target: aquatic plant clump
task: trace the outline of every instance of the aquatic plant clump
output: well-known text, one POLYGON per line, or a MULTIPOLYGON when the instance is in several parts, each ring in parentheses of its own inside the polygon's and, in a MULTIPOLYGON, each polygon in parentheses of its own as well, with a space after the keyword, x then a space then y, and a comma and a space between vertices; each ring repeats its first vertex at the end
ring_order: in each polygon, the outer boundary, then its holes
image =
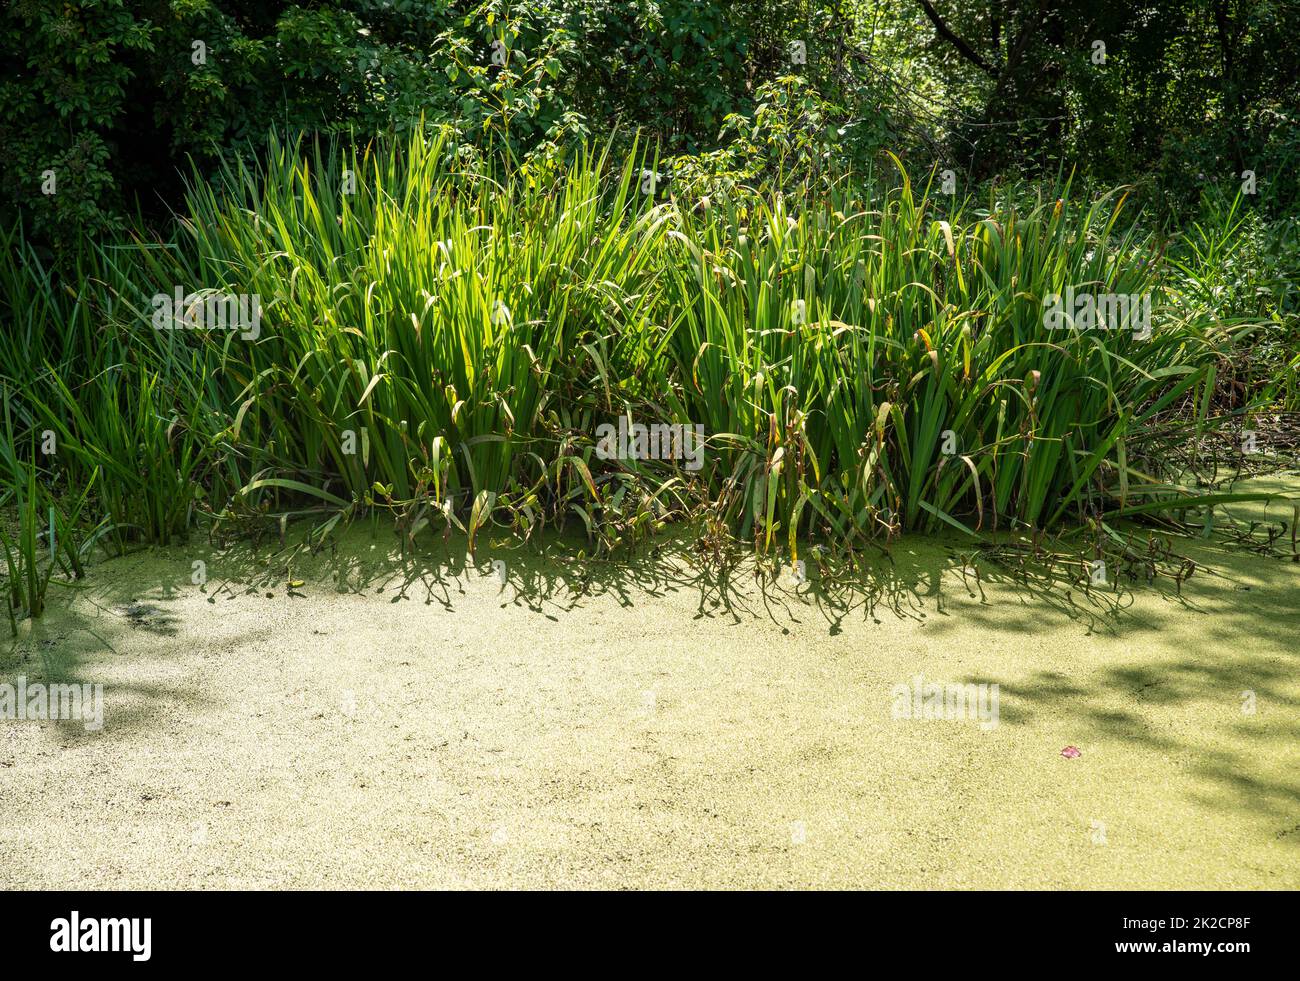
POLYGON ((362 513, 390 513, 409 542, 426 527, 477 531, 493 524, 527 537, 540 527, 576 521, 602 548, 706 511, 762 553, 808 540, 835 547, 915 530, 1041 528, 1093 517, 1186 508, 1192 496, 1161 463, 1164 445, 1223 424, 1208 413, 1217 370, 1252 324, 1204 319, 1172 301, 1152 238, 1126 213, 1123 190, 1074 203, 1067 183, 1034 201, 957 199, 914 184, 895 159, 889 180, 843 177, 831 194, 806 201, 742 191, 704 201, 673 197, 655 185, 651 157, 586 150, 547 180, 525 167, 465 168, 445 136, 416 135, 349 152, 327 143, 273 143, 260 166, 231 161, 211 182, 195 181, 169 242, 134 236, 86 250, 76 282, 44 269, 30 251, 5 277, 3 294, 20 328, 5 335, 4 384, 19 447, 40 432, 56 433, 61 452, 23 462, 75 488, 99 473, 95 499, 113 541, 167 541, 204 518, 231 523, 313 520, 322 533, 362 513))

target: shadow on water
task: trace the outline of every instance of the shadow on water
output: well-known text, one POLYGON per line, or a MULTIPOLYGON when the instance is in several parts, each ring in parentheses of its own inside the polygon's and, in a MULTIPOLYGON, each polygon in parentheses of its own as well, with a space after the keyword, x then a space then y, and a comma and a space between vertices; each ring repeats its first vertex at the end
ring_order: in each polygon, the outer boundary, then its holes
MULTIPOLYGON (((415 549, 399 550, 397 537, 362 525, 330 538, 323 547, 311 549, 303 542, 257 547, 242 543, 219 549, 195 537, 187 546, 140 552, 91 567, 87 580, 71 587, 79 599, 102 614, 103 636, 85 626, 103 648, 113 650, 113 640, 138 632, 164 637, 176 636, 179 621, 169 602, 199 589, 213 605, 253 596, 300 600, 323 585, 339 593, 382 597, 391 603, 416 602, 451 612, 474 580, 499 581, 500 607, 525 609, 556 621, 608 596, 624 607, 685 591, 695 593, 695 619, 726 618, 736 625, 762 617, 783 628, 819 617, 832 637, 852 618, 882 626, 890 619, 925 623, 936 629, 952 617, 957 598, 961 622, 992 630, 1030 632, 1050 624, 1078 623, 1086 634, 1141 630, 1144 618, 1129 616, 1138 590, 1189 612, 1204 612, 1194 592, 1176 588, 1166 576, 1148 584, 1117 582, 1110 588, 1083 588, 1064 579, 990 561, 960 541, 905 537, 886 549, 832 561, 813 548, 797 574, 790 562, 761 562, 745 552, 706 555, 684 535, 669 536, 604 558, 587 555, 582 540, 553 534, 541 544, 480 542, 476 555, 467 554, 464 537, 425 536, 415 549), (148 582, 122 566, 148 557, 148 582)), ((16 656, 38 655, 48 670, 71 682, 77 662, 40 621, 28 622, 6 657, 0 646, 0 682, 16 656)), ((1213 562, 1229 565, 1227 579, 1251 580, 1270 561, 1220 550, 1213 562)), ((52 593, 52 608, 64 599, 52 593)))
MULTIPOLYGON (((1260 776, 1262 754, 1289 750, 1300 763, 1300 704, 1295 684, 1300 668, 1300 594, 1296 564, 1285 557, 1266 558, 1202 543, 1189 549, 1204 571, 1179 591, 1146 587, 1113 593, 1111 609, 1082 611, 1079 599, 1050 591, 1012 591, 995 606, 981 604, 962 613, 982 631, 1021 633, 1031 645, 1035 631, 1049 630, 1064 617, 1086 622, 1089 634, 1100 629, 1122 644, 1119 664, 1111 656, 1095 666, 1083 663, 1077 676, 1041 670, 1001 686, 1000 718, 1003 724, 1026 725, 1049 719, 1085 739, 1141 747, 1197 778, 1196 802, 1238 820, 1258 822, 1276 839, 1300 846, 1300 769, 1270 768, 1293 776, 1260 776), (1160 600, 1135 608, 1133 597, 1143 592, 1160 600), (1183 616, 1171 617, 1160 606, 1175 607, 1183 616)), ((1100 601, 1105 595, 1094 590, 1088 599, 1100 601)))

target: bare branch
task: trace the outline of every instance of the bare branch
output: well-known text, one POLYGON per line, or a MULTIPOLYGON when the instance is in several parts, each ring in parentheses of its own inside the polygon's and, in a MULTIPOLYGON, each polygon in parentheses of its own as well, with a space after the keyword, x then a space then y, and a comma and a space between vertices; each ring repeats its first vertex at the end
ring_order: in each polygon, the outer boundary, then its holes
POLYGON ((975 51, 969 44, 952 30, 942 19, 929 0, 918 0, 918 2, 934 26, 938 34, 946 40, 950 42, 961 55, 993 78, 998 78, 998 72, 975 51))

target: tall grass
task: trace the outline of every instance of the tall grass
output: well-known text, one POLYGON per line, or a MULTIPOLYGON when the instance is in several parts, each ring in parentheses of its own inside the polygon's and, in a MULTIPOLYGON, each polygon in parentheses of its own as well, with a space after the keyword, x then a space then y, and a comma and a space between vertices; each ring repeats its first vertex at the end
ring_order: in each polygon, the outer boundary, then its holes
POLYGON ((1151 338, 1138 340, 1132 332, 1046 329, 1043 298, 1068 290, 1154 296, 1158 316, 1162 311, 1149 240, 1121 221, 1123 198, 1112 194, 1075 210, 1060 199, 1043 200, 1030 210, 940 206, 926 196, 917 197, 907 177, 872 208, 843 196, 793 214, 786 203, 763 204, 750 215, 680 212, 671 239, 663 308, 675 319, 672 374, 682 379, 680 412, 740 441, 726 483, 739 521, 758 529, 764 546, 780 524, 792 534, 814 526, 841 540, 862 532, 965 526, 959 515, 994 528, 1004 517, 1034 528, 1120 506, 1140 488, 1125 462, 1131 445, 1162 412, 1203 385, 1232 337, 1160 315, 1151 338))
POLYGON ((77 275, 63 280, 28 254, 0 277, 0 302, 19 320, 3 344, 3 384, 24 432, 55 430, 69 482, 100 476, 94 503, 119 540, 169 541, 199 516, 312 516, 325 527, 368 509, 390 510, 410 537, 426 526, 505 524, 522 533, 572 517, 605 541, 703 505, 762 550, 808 537, 836 545, 916 530, 1049 526, 1181 499, 1151 440, 1168 437, 1170 418, 1204 430, 1215 366, 1230 356, 1241 326, 1186 316, 1166 301, 1158 248, 1126 212, 1122 192, 1076 204, 1063 184, 1027 207, 995 198, 956 204, 915 189, 902 169, 891 187, 853 185, 808 202, 739 193, 724 202, 667 201, 639 193, 642 161, 583 152, 553 181, 515 170, 465 171, 444 138, 418 135, 352 152, 317 144, 272 144, 259 165, 232 162, 209 183, 195 182, 169 241, 136 234, 87 252, 77 275), (597 458, 595 429, 623 415, 645 422, 702 423, 708 435, 707 466, 693 474, 672 463, 597 458), (1116 330, 1047 330, 1043 297, 1067 290, 1152 295, 1156 324, 1149 340, 1116 330), (154 330, 150 297, 175 291, 257 295, 263 312, 259 333, 154 330))
POLYGON ((560 186, 545 189, 453 171, 443 142, 415 139, 401 152, 372 152, 337 165, 320 157, 299 161, 296 148, 278 148, 261 174, 233 168, 194 195, 184 227, 183 253, 193 258, 158 270, 159 281, 177 279, 262 296, 265 337, 253 344, 231 341, 212 360, 239 407, 233 438, 264 449, 249 462, 256 473, 295 473, 348 500, 362 501, 377 481, 397 499, 425 493, 472 502, 481 492, 514 492, 545 477, 563 456, 553 444, 559 429, 590 430, 584 390, 606 362, 626 363, 644 334, 657 215, 632 208, 630 163, 608 188, 602 182, 605 160, 584 157, 560 186), (355 195, 340 187, 343 169, 357 176, 355 195), (344 453, 345 431, 367 452, 344 453))
POLYGON ((1262 403, 1287 412, 1300 412, 1300 221, 1266 222, 1259 212, 1248 209, 1241 194, 1234 198, 1208 193, 1203 198, 1200 217, 1174 237, 1167 261, 1172 299, 1186 317, 1249 328, 1237 348, 1241 355, 1219 381, 1221 401, 1235 406, 1243 400, 1232 388, 1263 394, 1262 403))
POLYGON ((43 612, 48 587, 56 570, 76 580, 84 576, 84 556, 104 529, 102 523, 88 535, 83 533, 82 515, 99 473, 97 468, 79 494, 56 495, 35 462, 24 461, 18 453, 11 405, 6 397, 3 407, 3 440, 0 444, 0 513, 7 511, 14 517, 17 526, 12 535, 0 519, 0 591, 12 631, 16 634, 18 617, 37 617, 43 612))

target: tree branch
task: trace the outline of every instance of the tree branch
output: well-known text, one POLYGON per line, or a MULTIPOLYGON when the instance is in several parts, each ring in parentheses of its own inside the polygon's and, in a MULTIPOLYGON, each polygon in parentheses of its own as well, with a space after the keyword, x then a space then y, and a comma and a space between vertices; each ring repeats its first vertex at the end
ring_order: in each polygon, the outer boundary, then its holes
POLYGON ((999 73, 978 54, 969 44, 952 30, 942 19, 929 0, 917 0, 921 7, 934 26, 938 34, 953 45, 962 56, 982 70, 991 77, 996 79, 999 73))

